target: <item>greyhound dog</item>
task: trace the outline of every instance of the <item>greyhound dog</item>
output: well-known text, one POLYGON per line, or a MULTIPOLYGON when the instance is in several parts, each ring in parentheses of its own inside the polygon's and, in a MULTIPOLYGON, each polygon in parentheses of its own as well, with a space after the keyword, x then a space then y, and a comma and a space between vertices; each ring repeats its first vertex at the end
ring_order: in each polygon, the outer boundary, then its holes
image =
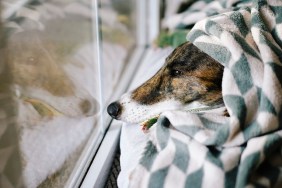
POLYGON ((157 116, 161 113, 168 110, 183 110, 199 109, 198 112, 202 109, 209 109, 223 107, 224 103, 222 97, 222 88, 223 66, 219 63, 203 52, 190 42, 185 42, 174 50, 166 59, 164 66, 151 78, 132 92, 124 94, 119 100, 110 104, 107 109, 109 115, 115 119, 131 123, 140 123, 157 116))

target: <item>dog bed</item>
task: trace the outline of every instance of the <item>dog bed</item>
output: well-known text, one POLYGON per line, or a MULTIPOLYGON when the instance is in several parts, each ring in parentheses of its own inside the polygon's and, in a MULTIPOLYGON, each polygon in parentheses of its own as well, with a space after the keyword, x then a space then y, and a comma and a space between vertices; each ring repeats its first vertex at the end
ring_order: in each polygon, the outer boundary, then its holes
POLYGON ((217 187, 282 187, 282 161, 281 152, 282 134, 281 127, 282 113, 281 109, 282 105, 282 8, 281 1, 271 0, 235 1, 229 1, 199 1, 195 3, 185 12, 172 21, 166 23, 170 28, 183 27, 192 23, 191 16, 197 21, 202 17, 194 15, 210 16, 205 19, 197 22, 186 38, 195 45, 225 66, 223 78, 223 98, 230 117, 219 116, 211 113, 195 114, 183 111, 170 111, 162 113, 157 122, 150 129, 144 140, 141 158, 128 173, 127 182, 123 181, 120 185, 130 187, 208 187, 212 186, 217 187))

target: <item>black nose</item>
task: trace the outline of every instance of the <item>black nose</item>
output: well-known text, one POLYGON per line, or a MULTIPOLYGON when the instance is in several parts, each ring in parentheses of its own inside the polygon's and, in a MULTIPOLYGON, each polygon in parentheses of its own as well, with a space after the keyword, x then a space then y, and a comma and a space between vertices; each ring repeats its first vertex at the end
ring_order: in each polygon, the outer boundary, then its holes
POLYGON ((107 107, 107 111, 110 116, 114 118, 116 118, 120 115, 121 111, 121 106, 118 102, 114 102, 112 103, 107 107))

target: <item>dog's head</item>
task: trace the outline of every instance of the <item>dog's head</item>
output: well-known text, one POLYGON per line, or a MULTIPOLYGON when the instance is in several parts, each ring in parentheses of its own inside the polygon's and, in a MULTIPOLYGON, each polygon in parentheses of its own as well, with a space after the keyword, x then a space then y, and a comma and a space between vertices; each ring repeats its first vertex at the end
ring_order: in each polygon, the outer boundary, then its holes
POLYGON ((223 106, 221 87, 223 72, 223 66, 193 45, 192 43, 186 42, 178 47, 167 57, 164 65, 154 76, 132 92, 123 95, 120 100, 110 104, 107 109, 109 114, 116 119, 132 123, 139 123, 158 115, 162 112, 168 110, 188 109, 198 107, 223 106))

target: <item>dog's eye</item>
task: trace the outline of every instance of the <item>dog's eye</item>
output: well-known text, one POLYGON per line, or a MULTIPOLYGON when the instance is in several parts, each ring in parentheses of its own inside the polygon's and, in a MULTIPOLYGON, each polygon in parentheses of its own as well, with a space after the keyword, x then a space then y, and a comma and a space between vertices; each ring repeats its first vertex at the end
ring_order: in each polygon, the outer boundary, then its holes
POLYGON ((176 77, 182 75, 182 71, 178 70, 172 70, 171 73, 172 76, 176 77))

